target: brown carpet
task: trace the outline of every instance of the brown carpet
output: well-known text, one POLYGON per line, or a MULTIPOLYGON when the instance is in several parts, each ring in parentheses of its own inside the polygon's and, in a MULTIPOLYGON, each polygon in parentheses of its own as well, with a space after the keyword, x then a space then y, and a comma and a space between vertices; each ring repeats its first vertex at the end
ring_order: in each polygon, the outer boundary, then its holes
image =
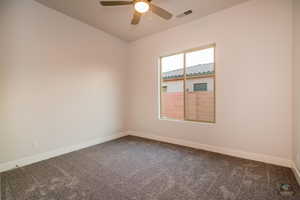
POLYGON ((0 174, 2 200, 81 200, 210 200, 282 200, 287 199, 300 200, 300 190, 292 173, 291 169, 262 163, 184 147, 129 136, 117 140, 98 145, 31 165, 0 174), (278 192, 278 188, 281 183, 290 183, 296 191, 296 195, 292 197, 281 197, 278 192))

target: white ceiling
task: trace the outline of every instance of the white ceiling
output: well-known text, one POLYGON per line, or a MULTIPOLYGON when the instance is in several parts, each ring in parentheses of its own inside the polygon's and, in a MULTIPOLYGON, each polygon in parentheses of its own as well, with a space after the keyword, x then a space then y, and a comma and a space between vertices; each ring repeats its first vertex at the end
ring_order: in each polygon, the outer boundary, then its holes
POLYGON ((130 24, 133 11, 133 5, 126 6, 104 7, 100 6, 99 0, 35 0, 38 2, 46 6, 54 9, 90 25, 127 41, 133 41, 145 36, 162 31, 181 24, 189 22, 193 20, 221 10, 249 0, 154 0, 151 2, 171 12, 174 16, 171 20, 167 21, 157 16, 150 12, 146 13, 142 18, 140 24, 136 26, 130 24), (193 14, 180 18, 176 18, 175 16, 189 9, 193 9, 193 14))

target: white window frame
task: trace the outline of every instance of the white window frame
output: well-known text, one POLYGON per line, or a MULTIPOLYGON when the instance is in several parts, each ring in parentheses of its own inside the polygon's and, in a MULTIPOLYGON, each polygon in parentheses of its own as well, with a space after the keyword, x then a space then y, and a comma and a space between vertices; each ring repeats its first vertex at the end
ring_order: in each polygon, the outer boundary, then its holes
POLYGON ((162 120, 181 121, 196 122, 214 124, 216 123, 216 44, 214 43, 212 44, 206 45, 201 47, 190 49, 184 51, 178 52, 172 54, 161 56, 159 58, 159 119, 162 120), (214 72, 213 83, 214 91, 213 89, 214 95, 214 119, 211 121, 197 120, 193 120, 187 119, 186 114, 186 72, 185 74, 186 66, 186 54, 189 53, 196 51, 204 50, 209 48, 213 48, 214 50, 214 72), (178 54, 183 54, 184 56, 184 73, 183 86, 184 88, 183 92, 184 96, 184 107, 183 105, 184 113, 184 118, 183 120, 164 117, 163 118, 161 114, 162 112, 162 81, 163 83, 162 76, 162 58, 176 55, 178 54))

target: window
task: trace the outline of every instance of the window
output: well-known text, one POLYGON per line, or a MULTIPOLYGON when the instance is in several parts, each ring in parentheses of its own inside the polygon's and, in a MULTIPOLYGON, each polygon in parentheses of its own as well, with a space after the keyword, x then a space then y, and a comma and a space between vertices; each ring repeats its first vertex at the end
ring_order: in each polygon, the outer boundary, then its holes
POLYGON ((186 51, 168 56, 161 57, 160 62, 160 119, 171 119, 191 121, 215 123, 215 45, 210 45, 205 47, 186 51))
POLYGON ((162 86, 162 92, 167 92, 167 86, 162 86))
POLYGON ((194 92, 199 91, 207 91, 207 83, 195 83, 193 86, 193 90, 194 92))

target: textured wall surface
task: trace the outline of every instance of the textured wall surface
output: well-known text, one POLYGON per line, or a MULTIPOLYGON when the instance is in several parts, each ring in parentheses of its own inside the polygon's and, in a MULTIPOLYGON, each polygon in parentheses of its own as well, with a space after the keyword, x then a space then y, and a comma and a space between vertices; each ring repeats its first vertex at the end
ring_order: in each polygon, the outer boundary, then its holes
POLYGON ((298 0, 294 0, 293 9, 294 28, 293 39, 294 49, 293 64, 294 69, 293 73, 294 77, 293 76, 294 82, 294 134, 294 158, 298 168, 300 171, 300 1, 298 0))
POLYGON ((127 44, 109 35, 46 7, 32 0, 21 1, 17 0, 0 0, 0 67, 1 71, 0 102, 1 113, 0 130, 0 163, 18 159, 49 151, 82 143, 117 132, 123 128, 123 103, 122 99, 124 67, 126 63, 126 54, 127 44))
POLYGON ((130 45, 132 54, 129 73, 131 77, 129 81, 129 93, 127 102, 126 129, 157 135, 161 137, 167 137, 220 147, 224 147, 249 152, 268 155, 290 160, 292 159, 292 51, 292 0, 252 0, 231 8, 208 16, 195 21, 139 40, 130 45), (216 42, 216 125, 211 125, 186 122, 182 123, 174 121, 159 120, 159 82, 158 77, 159 72, 158 63, 160 56, 167 55, 189 49, 204 46, 216 42), (143 82, 142 88, 136 86, 143 82))

